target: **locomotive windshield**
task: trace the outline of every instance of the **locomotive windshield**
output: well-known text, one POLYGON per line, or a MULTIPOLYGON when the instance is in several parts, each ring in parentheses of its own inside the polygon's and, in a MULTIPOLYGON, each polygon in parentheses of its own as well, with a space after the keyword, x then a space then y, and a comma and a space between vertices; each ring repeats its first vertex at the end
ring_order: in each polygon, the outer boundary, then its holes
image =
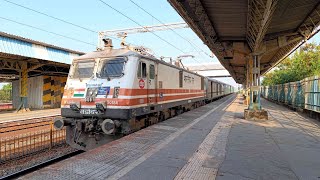
POLYGON ((101 74, 100 74, 102 78, 115 77, 119 77, 123 75, 124 67, 124 65, 126 61, 124 58, 116 58, 114 59, 107 59, 103 61, 103 65, 101 70, 101 74))
POLYGON ((74 64, 74 69, 73 76, 71 77, 76 78, 90 78, 93 74, 94 67, 95 63, 94 61, 79 61, 74 64))

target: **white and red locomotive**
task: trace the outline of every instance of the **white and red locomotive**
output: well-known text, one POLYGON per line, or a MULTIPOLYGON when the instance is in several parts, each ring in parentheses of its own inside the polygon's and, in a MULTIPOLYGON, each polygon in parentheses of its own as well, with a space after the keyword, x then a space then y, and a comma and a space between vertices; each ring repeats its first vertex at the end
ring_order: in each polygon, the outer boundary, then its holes
POLYGON ((119 49, 113 49, 109 39, 107 47, 102 50, 89 53, 79 57, 73 60, 65 88, 61 106, 61 112, 62 118, 55 119, 54 124, 55 128, 61 129, 66 125, 67 135, 67 143, 76 148, 85 150, 93 148, 150 125, 166 119, 202 105, 215 99, 229 94, 233 92, 233 87, 218 81, 212 80, 197 74, 155 58, 144 53, 139 52, 134 49, 128 47, 119 49))

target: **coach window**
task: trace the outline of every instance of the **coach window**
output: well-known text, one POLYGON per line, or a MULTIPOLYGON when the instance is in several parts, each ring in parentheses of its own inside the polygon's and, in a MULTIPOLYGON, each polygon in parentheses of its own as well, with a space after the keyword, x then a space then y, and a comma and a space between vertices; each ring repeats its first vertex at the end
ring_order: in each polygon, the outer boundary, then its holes
POLYGON ((146 63, 140 62, 139 61, 138 71, 138 75, 137 73, 138 78, 146 78, 147 74, 146 71, 147 73, 146 67, 146 63))
POLYGON ((146 78, 147 76, 147 68, 146 63, 143 63, 142 61, 142 67, 141 65, 142 73, 142 78, 146 78))
POLYGON ((150 79, 154 79, 155 77, 155 69, 154 65, 151 64, 149 69, 150 73, 149 71, 150 79))
POLYGON ((219 84, 216 84, 216 93, 218 96, 219 92, 219 84))
POLYGON ((183 86, 183 71, 179 71, 179 87, 182 88, 183 86))
POLYGON ((204 77, 201 77, 201 90, 204 90, 204 77))

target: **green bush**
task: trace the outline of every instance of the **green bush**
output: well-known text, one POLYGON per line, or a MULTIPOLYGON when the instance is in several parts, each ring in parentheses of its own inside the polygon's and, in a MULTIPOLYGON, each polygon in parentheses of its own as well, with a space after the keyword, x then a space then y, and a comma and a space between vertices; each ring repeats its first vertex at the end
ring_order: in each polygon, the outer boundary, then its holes
POLYGON ((267 86, 271 85, 282 84, 290 82, 299 81, 307 77, 315 76, 316 75, 320 75, 320 46, 314 43, 310 43, 302 46, 292 55, 283 60, 277 67, 276 65, 275 70, 270 72, 265 75, 262 84, 263 86, 267 86))
POLYGON ((7 84, 2 87, 2 89, 0 89, 0 102, 4 103, 7 102, 11 102, 12 100, 12 84, 10 83, 11 84, 7 84))

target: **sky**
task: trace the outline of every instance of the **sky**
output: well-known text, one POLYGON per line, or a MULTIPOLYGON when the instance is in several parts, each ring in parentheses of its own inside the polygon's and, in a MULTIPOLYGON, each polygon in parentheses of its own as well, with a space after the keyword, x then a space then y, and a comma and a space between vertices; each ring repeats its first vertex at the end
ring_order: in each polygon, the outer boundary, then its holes
MULTIPOLYGON (((96 31, 136 27, 140 27, 136 23, 123 16, 98 0, 56 0, 52 1, 36 0, 0 0, 0 31, 1 31, 39 41, 74 50, 85 52, 95 51, 98 37, 97 33, 93 32, 61 22, 40 14, 31 11, 12 4, 6 1, 10 1, 75 24, 88 29, 96 31), (16 23, 11 20, 70 37, 87 43, 85 43, 58 36, 16 23)), ((128 35, 127 42, 137 45, 142 45, 151 49, 157 57, 163 56, 175 58, 180 55, 187 54, 191 54, 196 57, 182 60, 186 65, 212 63, 219 63, 216 57, 209 57, 212 53, 207 47, 190 28, 186 29, 176 29, 175 31, 185 38, 181 38, 172 31, 159 31, 154 33, 174 45, 178 50, 152 34, 147 33, 128 35), (192 41, 194 45, 190 45, 187 40, 192 41)), ((183 20, 175 10, 170 5, 167 0, 132 0, 162 22, 166 23, 183 22, 183 20)), ((108 4, 121 12, 143 26, 161 24, 157 20, 140 9, 129 0, 103 0, 108 4)), ((320 42, 320 35, 316 35, 311 41, 320 42)), ((113 40, 114 47, 119 47, 120 41, 113 40)), ((229 78, 225 80, 230 84, 237 85, 234 81, 229 78)))

